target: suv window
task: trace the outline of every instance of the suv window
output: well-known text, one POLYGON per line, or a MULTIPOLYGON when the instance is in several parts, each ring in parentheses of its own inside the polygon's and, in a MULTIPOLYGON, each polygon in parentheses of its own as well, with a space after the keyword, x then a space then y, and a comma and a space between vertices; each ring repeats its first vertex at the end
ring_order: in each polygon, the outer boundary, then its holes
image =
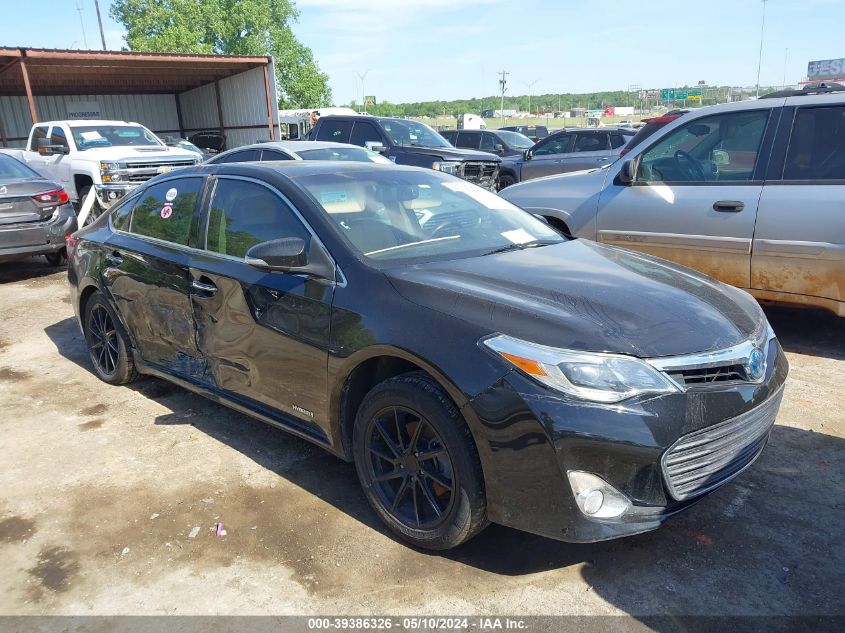
POLYGON ((262 149, 261 160, 264 161, 270 161, 293 160, 288 154, 277 150, 269 149, 262 149))
POLYGON ((318 135, 316 140, 349 143, 351 132, 353 124, 351 120, 330 116, 322 118, 320 122, 318 135))
POLYGON ((610 135, 610 145, 611 149, 616 149, 626 144, 626 140, 631 139, 631 136, 623 136, 622 134, 612 133, 610 135))
POLYGON ((695 119, 667 134, 642 153, 637 176, 637 182, 748 181, 752 179, 769 111, 759 110, 726 113, 695 119))
POLYGON ((558 154, 568 152, 572 136, 571 134, 563 134, 563 135, 551 137, 541 141, 530 151, 534 156, 544 155, 558 154))
POLYGON ((154 238, 181 245, 187 245, 196 202, 203 185, 203 177, 189 177, 165 181, 152 186, 142 193, 132 213, 129 230, 131 233, 154 238))
POLYGON ((457 141, 454 145, 459 148, 470 149, 479 149, 480 134, 475 132, 459 132, 457 136, 457 141))
POLYGON ((604 133, 580 133, 576 135, 576 139, 573 152, 587 152, 602 151, 608 149, 608 134, 604 133))
POLYGON ((845 106, 799 108, 793 124, 783 176, 783 180, 845 180, 845 106))
POLYGON ((310 234, 293 212, 279 196, 265 186, 243 180, 220 178, 217 183, 209 214, 207 233, 207 250, 217 253, 242 258, 252 246, 270 240, 289 237, 299 237, 309 244, 310 234))
POLYGON ((503 145, 503 143, 491 133, 487 132, 481 133, 481 141, 479 147, 480 150, 485 151, 494 152, 497 144, 503 145))
POLYGON ((40 139, 47 139, 48 127, 46 126, 37 126, 33 128, 30 142, 29 151, 38 151, 37 142, 40 139))
POLYGON ((382 145, 384 144, 382 135, 373 123, 366 121, 356 121, 352 131, 350 143, 356 145, 363 147, 367 147, 367 143, 382 145))
POLYGON ((65 132, 63 128, 59 126, 53 126, 50 132, 50 144, 57 145, 69 148, 69 146, 65 132))
POLYGON ((138 199, 137 197, 130 197, 119 203, 111 210, 111 222, 112 226, 115 230, 126 231, 128 230, 132 211, 138 199))
POLYGON ((440 131, 439 133, 448 141, 454 145, 457 137, 457 131, 440 131))

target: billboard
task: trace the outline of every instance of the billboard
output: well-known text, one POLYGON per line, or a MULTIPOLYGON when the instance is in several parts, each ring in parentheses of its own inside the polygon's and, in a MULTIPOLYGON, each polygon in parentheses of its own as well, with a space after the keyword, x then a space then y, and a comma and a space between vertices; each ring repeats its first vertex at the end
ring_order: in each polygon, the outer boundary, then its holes
POLYGON ((835 59, 812 61, 808 63, 808 69, 807 74, 810 81, 830 79, 835 79, 845 77, 845 57, 839 59, 835 59))

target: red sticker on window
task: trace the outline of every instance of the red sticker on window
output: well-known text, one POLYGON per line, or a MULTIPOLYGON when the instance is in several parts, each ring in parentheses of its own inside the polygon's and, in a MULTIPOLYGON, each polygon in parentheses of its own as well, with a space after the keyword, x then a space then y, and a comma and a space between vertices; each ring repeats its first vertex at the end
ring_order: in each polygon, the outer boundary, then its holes
POLYGON ((162 219, 168 219, 172 214, 173 210, 171 204, 167 203, 161 208, 160 215, 162 219))

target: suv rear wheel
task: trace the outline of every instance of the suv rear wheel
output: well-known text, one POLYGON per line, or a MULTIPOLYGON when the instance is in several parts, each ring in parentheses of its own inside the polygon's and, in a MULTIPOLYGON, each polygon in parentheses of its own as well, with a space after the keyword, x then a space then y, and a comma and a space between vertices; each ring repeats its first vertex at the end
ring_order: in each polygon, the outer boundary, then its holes
POLYGON ((429 376, 420 371, 391 378, 377 385, 366 396, 357 414, 353 434, 353 454, 358 475, 368 501, 387 526, 400 537, 418 547, 437 550, 450 549, 468 540, 486 526, 486 506, 480 462, 471 434, 457 408, 447 395, 429 376))

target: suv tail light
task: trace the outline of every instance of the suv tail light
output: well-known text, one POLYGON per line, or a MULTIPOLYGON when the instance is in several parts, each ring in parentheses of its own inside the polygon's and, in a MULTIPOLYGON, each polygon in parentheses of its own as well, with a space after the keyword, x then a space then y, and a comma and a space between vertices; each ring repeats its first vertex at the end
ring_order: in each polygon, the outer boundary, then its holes
POLYGON ((66 250, 67 258, 71 259, 75 249, 79 242, 80 238, 74 234, 69 233, 65 235, 66 243, 66 250))
POLYGON ((61 188, 50 191, 37 194, 31 197, 37 205, 44 207, 55 206, 67 203, 69 199, 68 195, 64 189, 61 188))

